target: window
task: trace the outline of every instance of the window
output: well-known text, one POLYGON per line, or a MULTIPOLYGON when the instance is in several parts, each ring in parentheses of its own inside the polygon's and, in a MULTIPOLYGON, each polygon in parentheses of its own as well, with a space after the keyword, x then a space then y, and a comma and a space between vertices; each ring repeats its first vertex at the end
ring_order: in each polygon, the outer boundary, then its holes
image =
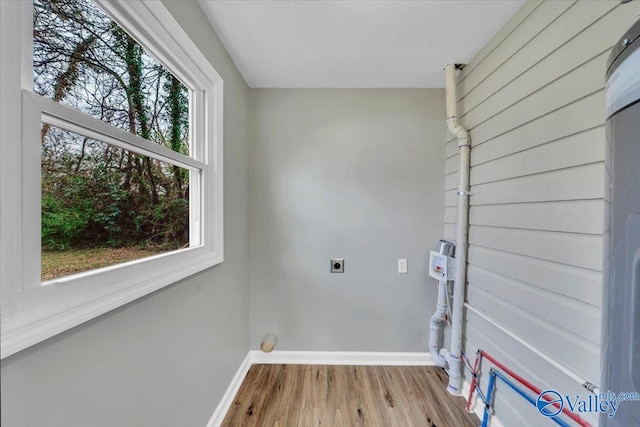
MULTIPOLYGON (((43 281, 175 250, 189 246, 189 188, 191 170, 178 158, 171 164, 130 151, 126 143, 122 148, 53 126, 45 122, 41 129, 41 276, 43 281)), ((189 89, 96 5, 90 1, 68 0, 34 0, 33 29, 33 91, 41 96, 72 107, 107 123, 182 154, 189 155, 189 89)), ((201 167, 192 171, 199 175, 201 167)))
POLYGON ((2 73, 0 171, 1 208, 0 276, 2 287, 2 358, 87 320, 222 261, 222 79, 161 4, 135 1, 36 0, 32 2, 0 2, 2 73))

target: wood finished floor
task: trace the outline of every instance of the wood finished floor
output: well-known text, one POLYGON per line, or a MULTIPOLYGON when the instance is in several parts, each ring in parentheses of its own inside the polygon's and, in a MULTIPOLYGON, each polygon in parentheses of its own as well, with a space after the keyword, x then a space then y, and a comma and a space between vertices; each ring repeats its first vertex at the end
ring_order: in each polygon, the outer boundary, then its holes
POLYGON ((441 368, 434 367, 281 365, 253 365, 244 380, 222 424, 229 427, 250 426, 288 427, 293 426, 321 426, 444 427, 478 426, 480 422, 476 416, 465 412, 463 397, 452 397, 446 390, 447 377, 441 368))

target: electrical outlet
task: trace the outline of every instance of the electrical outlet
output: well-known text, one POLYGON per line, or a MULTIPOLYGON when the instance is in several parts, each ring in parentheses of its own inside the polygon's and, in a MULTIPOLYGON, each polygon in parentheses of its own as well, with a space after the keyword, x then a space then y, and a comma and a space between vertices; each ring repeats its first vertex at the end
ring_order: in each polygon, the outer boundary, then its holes
POLYGON ((344 273, 344 259, 338 258, 334 259, 331 259, 330 262, 331 262, 330 271, 332 273, 344 273))
POLYGON ((398 273, 399 273, 403 274, 408 273, 408 264, 407 259, 398 259, 398 273))

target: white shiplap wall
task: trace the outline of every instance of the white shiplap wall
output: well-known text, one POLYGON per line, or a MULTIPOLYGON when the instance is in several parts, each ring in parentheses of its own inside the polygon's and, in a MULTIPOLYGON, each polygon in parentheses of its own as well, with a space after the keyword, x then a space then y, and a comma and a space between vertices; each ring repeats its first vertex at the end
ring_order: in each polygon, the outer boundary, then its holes
MULTIPOLYGON (((611 48, 640 15, 640 1, 622 5, 617 1, 572 1, 551 0, 528 2, 476 56, 458 76, 458 105, 462 123, 472 132, 471 183, 468 282, 467 303, 519 337, 527 344, 518 342, 470 310, 466 312, 465 349, 471 357, 479 347, 486 350, 543 388, 554 388, 567 393, 584 393, 579 384, 526 346, 532 347, 589 381, 598 384, 600 380, 600 327, 602 274, 608 216, 604 95, 606 61, 611 48)), ((549 421, 503 386, 497 394, 496 414, 505 425, 547 425, 549 421)), ((445 171, 445 237, 455 240, 457 161, 457 142, 448 134, 445 171)), ((595 424, 597 417, 586 417, 595 424)))

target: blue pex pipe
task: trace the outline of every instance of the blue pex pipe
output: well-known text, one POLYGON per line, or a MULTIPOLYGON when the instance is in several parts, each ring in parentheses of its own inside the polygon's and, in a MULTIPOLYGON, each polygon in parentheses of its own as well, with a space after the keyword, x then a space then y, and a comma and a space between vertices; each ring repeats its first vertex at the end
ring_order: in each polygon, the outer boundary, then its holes
MULTIPOLYGON (((495 383, 492 385, 491 379, 495 377, 499 378, 501 380, 512 389, 524 398, 536 408, 536 401, 523 390, 515 384, 503 374, 498 371, 493 370, 489 373, 492 377, 490 378, 489 387, 495 387, 495 383)), ((565 427, 572 427, 561 419, 557 417, 548 417, 553 421, 559 425, 565 427)), ((484 418, 488 418, 488 407, 491 401, 489 400, 485 409, 485 415, 483 419, 482 427, 487 427, 484 418)), ((488 393, 491 393, 493 390, 489 389, 488 393)), ((491 398, 488 396, 490 400, 491 398)))
POLYGON ((496 376, 496 372, 492 367, 489 372, 490 377, 489 378, 487 393, 486 397, 485 404, 484 412, 481 427, 488 427, 489 420, 490 416, 490 409, 492 401, 493 393, 495 386, 496 376))

